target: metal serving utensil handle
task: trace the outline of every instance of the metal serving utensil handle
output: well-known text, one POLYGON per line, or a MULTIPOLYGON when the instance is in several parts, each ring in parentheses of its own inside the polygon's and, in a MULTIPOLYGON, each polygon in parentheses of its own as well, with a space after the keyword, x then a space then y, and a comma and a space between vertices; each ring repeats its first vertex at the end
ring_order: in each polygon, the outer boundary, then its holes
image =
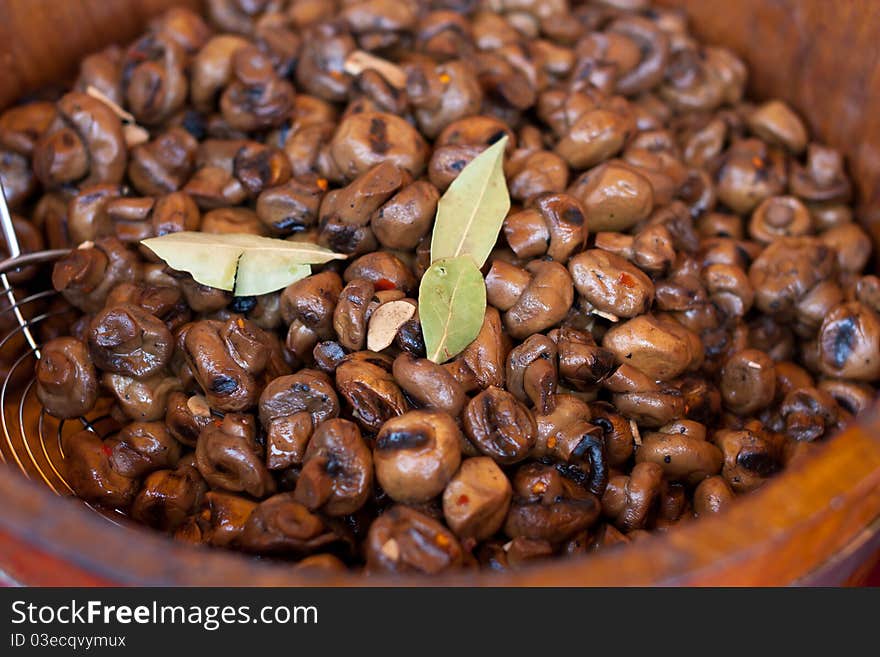
MULTIPOLYGON (((17 260, 21 255, 21 251, 8 206, 6 201, 5 191, 0 180, 0 223, 11 261, 17 260)), ((22 330, 23 335, 33 350, 36 357, 40 359, 40 350, 21 311, 11 286, 4 270, 0 275, 0 282, 4 287, 6 296, 16 318, 22 330)))

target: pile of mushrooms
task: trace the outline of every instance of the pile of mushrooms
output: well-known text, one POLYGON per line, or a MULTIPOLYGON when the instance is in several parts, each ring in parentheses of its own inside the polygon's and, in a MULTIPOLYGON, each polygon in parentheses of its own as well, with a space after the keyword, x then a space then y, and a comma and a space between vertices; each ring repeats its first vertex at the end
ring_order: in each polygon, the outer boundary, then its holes
MULTIPOLYGON (((864 272, 873 249, 867 233, 853 218, 852 189, 840 152, 813 140, 796 112, 778 99, 758 105, 744 98, 746 67, 732 52, 696 41, 679 11, 651 7, 647 0, 209 0, 205 17, 177 8, 154 21, 129 48, 110 47, 85 59, 72 89, 60 97, 12 107, 0 116, 0 175, 26 248, 72 248, 51 272, 64 320, 43 323, 35 390, 47 413, 61 419, 77 418, 108 398, 119 430, 102 436, 86 430, 64 437, 64 476, 78 495, 185 541, 289 560, 303 569, 436 574, 464 568, 516 569, 543 559, 590 554, 723 511, 872 405, 880 375, 880 279, 864 272), (427 359, 417 311, 393 328, 384 349, 369 351, 369 337, 392 302, 416 305, 419 283, 430 262, 431 231, 439 199, 468 162, 506 135, 504 170, 513 204, 483 272, 489 304, 477 338, 461 353, 442 364, 427 359), (204 286, 139 245, 140 240, 182 230, 250 234, 315 243, 346 255, 279 291, 251 298, 204 286), (137 124, 147 139, 127 139, 126 127, 137 124)), ((22 270, 13 282, 20 289, 38 288, 34 271, 22 270)))

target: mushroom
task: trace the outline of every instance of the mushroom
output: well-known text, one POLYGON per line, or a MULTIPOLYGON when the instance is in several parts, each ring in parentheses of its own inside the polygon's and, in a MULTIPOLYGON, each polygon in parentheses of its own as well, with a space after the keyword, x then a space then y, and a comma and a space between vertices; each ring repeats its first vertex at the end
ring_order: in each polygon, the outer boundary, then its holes
POLYGON ((145 379, 157 373, 169 363, 174 347, 174 341, 170 332, 161 321, 141 308, 127 303, 105 308, 93 318, 89 326, 88 341, 89 353, 95 365, 104 371, 140 379, 145 379))
POLYGON ((102 309, 109 294, 116 285, 122 282, 137 282, 142 276, 142 267, 136 256, 128 250, 115 238, 104 238, 96 242, 94 246, 73 250, 55 263, 52 275, 52 282, 54 289, 60 292, 67 301, 84 312, 95 313, 102 309))
POLYGON ((273 479, 263 463, 256 441, 256 423, 251 416, 234 413, 228 413, 221 422, 208 424, 200 433, 195 451, 198 470, 212 489, 221 489, 235 493, 242 492, 256 498, 262 498, 274 492, 276 487, 273 479))
POLYGON ((261 424, 266 432, 267 467, 273 470, 301 464, 306 456, 306 448, 315 428, 329 419, 337 417, 339 413, 339 401, 330 379, 322 372, 303 368, 294 374, 280 377, 271 381, 261 393, 259 401, 259 415, 261 424))
POLYGON ((599 517, 600 507, 598 498, 565 479, 551 466, 535 463, 522 466, 516 471, 513 481, 514 497, 503 527, 504 533, 512 539, 519 538, 537 539, 557 544, 592 526, 599 517))
POLYGON ((149 33, 134 43, 124 55, 122 63, 122 89, 127 105, 137 120, 146 125, 157 125, 164 122, 181 108, 186 101, 188 89, 188 80, 185 70, 187 54, 184 49, 167 34, 161 33, 149 33))
POLYGON ((364 278, 373 283, 379 290, 396 289, 408 294, 417 288, 417 282, 410 268, 398 257, 391 252, 383 251, 375 251, 361 256, 352 262, 345 270, 343 276, 346 284, 357 278, 364 278))
POLYGON ((363 351, 348 355, 336 368, 336 388, 351 408, 352 416, 363 428, 371 433, 377 433, 389 419, 404 414, 408 409, 408 404, 402 392, 396 383, 391 372, 392 362, 388 358, 374 352, 363 351))
POLYGON ((582 203, 588 220, 589 229, 593 231, 625 231, 649 216, 654 206, 653 189, 648 179, 634 168, 627 164, 616 160, 612 160, 587 171, 575 180, 569 187, 568 192, 582 203))
POLYGON ((640 92, 649 91, 661 82, 668 64, 670 44, 668 35, 651 21, 638 15, 625 15, 614 21, 606 32, 609 37, 620 36, 628 39, 633 42, 638 54, 637 63, 616 79, 615 90, 624 95, 634 95, 640 92))
POLYGON ((211 407, 222 411, 233 412, 244 411, 256 405, 260 391, 260 378, 270 364, 271 345, 267 343, 267 334, 248 320, 237 318, 222 322, 214 320, 201 320, 189 326, 183 339, 185 357, 195 379, 204 392, 211 407))
POLYGON ((338 252, 353 254, 360 254, 376 250, 376 240, 372 230, 369 226, 370 218, 406 181, 405 174, 390 161, 384 161, 372 167, 360 175, 346 187, 328 192, 321 202, 319 218, 319 243, 338 252))
POLYGON ((200 506, 207 487, 199 472, 189 464, 182 463, 174 470, 158 470, 147 476, 131 507, 131 517, 140 522, 165 532, 175 531, 186 519, 197 511, 200 506))
POLYGON ((607 402, 594 402, 589 404, 589 422, 599 428, 604 442, 604 452, 609 466, 617 468, 625 464, 633 453, 634 449, 633 423, 617 411, 613 405, 607 402))
POLYGON ((259 193, 256 204, 256 212, 259 219, 273 235, 284 236, 305 231, 315 226, 318 220, 318 212, 325 190, 321 180, 312 174, 293 177, 283 184, 265 189, 259 193))
POLYGON ((109 462, 114 471, 124 476, 137 480, 144 475, 156 470, 175 467, 180 457, 181 449, 180 444, 173 439, 162 422, 134 422, 127 425, 113 438, 106 440, 104 444, 109 448, 109 462))
POLYGON ((508 464, 524 460, 534 446, 537 438, 537 426, 533 415, 530 410, 509 392, 494 386, 490 386, 469 400, 463 418, 463 427, 472 447, 489 456, 499 463, 508 464))
POLYGON ((424 358, 417 358, 409 353, 403 353, 394 360, 392 372, 395 380, 409 398, 420 407, 432 410, 444 411, 454 418, 459 416, 467 401, 464 389, 448 370, 424 358))
POLYGON ((41 183, 48 189, 60 187, 70 182, 82 187, 98 184, 118 184, 123 180, 127 156, 127 149, 120 120, 110 107, 99 100, 80 92, 70 92, 57 102, 58 116, 37 142, 34 150, 33 161, 34 170, 41 183))
POLYGON ((532 258, 546 255, 556 261, 564 264, 573 253, 583 248, 586 241, 587 231, 585 210, 579 201, 568 194, 556 193, 543 193, 529 199, 526 210, 508 215, 505 219, 503 227, 506 240, 516 255, 521 258, 532 258))
POLYGON ((400 505, 395 505, 372 522, 366 540, 366 555, 367 571, 374 573, 419 573, 432 575, 460 567, 463 559, 462 549, 454 534, 439 522, 411 508, 400 505))
POLYGON ((234 50, 231 61, 233 78, 220 97, 220 110, 225 121, 233 128, 245 131, 261 130, 278 126, 286 119, 293 105, 295 92, 290 82, 278 76, 273 67, 271 59, 256 47, 249 45, 234 50))
POLYGON ((807 160, 805 166, 796 161, 792 161, 792 169, 790 181, 790 188, 792 193, 805 201, 814 203, 819 202, 829 203, 845 201, 849 199, 851 194, 851 184, 844 169, 843 157, 838 150, 815 143, 810 143, 807 148, 807 160))
POLYGON ((224 89, 233 78, 233 56, 237 51, 249 46, 250 42, 239 36, 232 34, 218 34, 209 39, 199 50, 191 64, 190 93, 193 104, 198 111, 207 112, 214 110, 217 99, 224 89))
POLYGON ((503 387, 505 382, 505 362, 506 354, 509 349, 503 329, 500 315, 494 307, 488 305, 481 328, 476 338, 456 359, 446 366, 460 384, 469 389, 476 387, 484 389, 490 386, 503 387))
POLYGON ((168 396, 165 414, 165 424, 170 434, 182 444, 191 447, 196 447, 198 437, 202 430, 214 421, 214 417, 206 399, 200 395, 187 396, 183 391, 173 391, 168 396))
POLYGON ((97 400, 98 394, 97 375, 93 364, 83 343, 71 337, 60 337, 47 342, 41 349, 41 355, 36 365, 36 394, 44 409, 50 414, 60 419, 68 419, 82 416, 93 408, 97 400))
POLYGON ((705 478, 694 490, 693 497, 694 515, 700 517, 718 514, 728 508, 734 499, 734 493, 723 477, 719 476, 713 476, 705 478))
POLYGON ((666 478, 672 481, 682 481, 691 485, 697 484, 704 479, 720 472, 722 465, 722 454, 720 449, 706 440, 706 429, 704 425, 690 420, 679 420, 656 431, 645 434, 642 438, 642 443, 636 455, 636 463, 655 463, 661 467, 666 478))
POLYGON ((717 175, 717 185, 716 189, 719 200, 738 214, 745 214, 751 211, 765 199, 782 194, 786 181, 784 157, 761 141, 756 139, 745 139, 733 143, 724 154, 717 175))
POLYGON ((62 438, 62 449, 64 454, 63 469, 65 480, 71 487, 77 496, 88 502, 101 504, 111 508, 126 508, 139 490, 137 479, 122 474, 113 467, 110 458, 112 450, 95 432, 83 430, 73 434, 65 434, 62 438))
POLYGON ((460 539, 485 540, 497 532, 504 523, 512 496, 512 488, 510 482, 493 460, 487 457, 475 457, 463 460, 458 471, 449 482, 443 492, 443 512, 445 521, 460 539))
POLYGON ((391 114, 376 112, 366 112, 348 115, 339 125, 328 147, 329 156, 345 179, 352 180, 377 164, 388 162, 406 171, 415 178, 419 177, 424 170, 429 150, 424 138, 409 124, 401 117, 391 114))
POLYGON ((809 211, 800 200, 793 196, 775 196, 764 199, 752 213, 748 227, 750 236, 755 240, 767 245, 780 237, 795 237, 807 235, 813 232, 813 219, 809 211))
POLYGON ((511 337, 522 340, 535 333, 539 333, 560 322, 568 312, 573 302, 573 291, 571 278, 565 267, 554 261, 533 260, 523 270, 496 259, 486 277, 487 301, 504 313, 504 324, 511 337))
POLYGON ((166 373, 160 372, 143 380, 121 374, 105 373, 102 379, 105 388, 109 389, 116 399, 118 405, 126 417, 136 421, 151 422, 164 419, 170 394, 181 389, 180 380, 175 376, 170 376, 166 373))
POLYGON ((176 538, 198 543, 205 543, 217 547, 229 547, 237 544, 245 528, 247 521, 257 507, 257 503, 244 497, 210 489, 204 496, 200 510, 193 519, 184 523, 175 533, 176 538))
MULTIPOLYGON (((854 415, 858 415, 868 409, 873 404, 875 397, 875 390, 868 384, 836 379, 824 379, 817 384, 819 389, 831 395, 835 400, 840 408, 854 415)), ((811 387, 812 381, 808 379, 802 383, 802 386, 792 386, 792 390, 796 387, 811 387)))
POLYGON ((257 143, 246 142, 235 154, 232 164, 232 171, 235 178, 239 180, 251 197, 256 197, 264 190, 286 183, 290 178, 292 174, 291 166, 286 155, 281 149, 257 143))
POLYGON ((780 412, 785 422, 785 432, 788 437, 794 440, 806 442, 811 442, 821 438, 837 428, 839 419, 839 409, 835 398, 827 391, 810 386, 793 389, 785 395, 780 408, 780 412))
POLYGON ((287 337, 287 346, 298 359, 303 359, 319 341, 333 338, 333 315, 336 304, 342 290, 342 282, 338 274, 328 270, 307 277, 293 283, 283 290, 281 298, 281 312, 285 322, 289 325, 287 337))
POLYGON ((746 349, 735 354, 726 361, 721 371, 720 390, 725 405, 731 412, 744 416, 751 415, 771 404, 774 398, 776 378, 773 360, 765 353, 756 349, 746 349))
POLYGON ((355 278, 348 282, 341 292, 333 314, 333 328, 341 345, 351 351, 358 351, 364 349, 366 343, 367 321, 368 312, 375 293, 375 287, 371 281, 361 278, 355 278))
POLYGON ((824 374, 828 376, 868 382, 876 380, 880 375, 880 316, 861 302, 855 301, 840 304, 825 317, 820 328, 818 338, 818 364, 824 374))
POLYGON ((337 546, 342 542, 341 537, 320 518, 294 499, 294 493, 280 493, 260 502, 248 517, 238 538, 238 542, 245 551, 263 554, 289 554, 300 556, 337 546))
POLYGON ((297 480, 294 498, 313 512, 320 511, 329 516, 340 516, 352 514, 364 505, 372 491, 373 473, 373 458, 356 425, 352 422, 342 419, 329 419, 318 424, 305 452, 301 471, 297 480))
POLYGON ((426 502, 440 493, 458 469, 461 459, 460 445, 462 440, 459 429, 452 417, 442 411, 424 410, 415 410, 387 420, 376 436, 373 459, 379 485, 395 501, 408 504, 426 502))
POLYGON ((370 225, 375 236, 381 245, 389 249, 413 249, 428 232, 435 216, 440 193, 429 181, 419 180, 404 186, 372 214, 370 225))
POLYGON ((513 154, 507 164, 508 185, 511 198, 519 201, 526 202, 536 196, 544 194, 559 194, 565 190, 569 181, 569 169, 567 163, 560 156, 553 152, 541 149, 536 150, 521 148, 513 154))
POLYGON ((537 425, 537 441, 530 455, 540 459, 549 457, 570 465, 567 472, 583 477, 583 486, 593 494, 601 495, 607 483, 608 471, 605 442, 602 429, 591 421, 590 405, 572 395, 558 394, 553 409, 548 413, 536 414, 535 418, 537 425))
POLYGON ((701 363, 703 352, 702 345, 696 335, 673 320, 660 316, 645 314, 615 325, 605 335, 602 342, 603 347, 613 352, 619 365, 625 363, 640 371, 653 380, 668 381, 688 370, 696 369, 701 363))
POLYGON ((350 53, 357 47, 353 38, 342 23, 330 21, 318 21, 303 31, 303 44, 296 70, 296 84, 308 93, 329 102, 342 102, 346 100, 352 79, 345 71, 345 62, 350 53))
POLYGON ((713 441, 722 451, 724 460, 721 474, 735 493, 748 492, 759 487, 782 466, 781 457, 777 448, 766 436, 748 429, 721 429, 714 434, 713 441))
POLYGON ((658 501, 663 478, 663 468, 656 463, 648 461, 637 463, 629 475, 620 475, 611 477, 602 499, 602 512, 617 528, 626 533, 644 528, 649 520, 649 516, 658 501))
POLYGON ((648 311, 653 303, 655 291, 651 279, 639 269, 620 256, 601 249, 591 249, 573 256, 567 265, 576 290, 594 309, 620 317, 630 318, 648 311))
POLYGON ((609 109, 597 108, 582 113, 557 143, 554 151, 563 158, 571 168, 581 170, 593 167, 616 155, 623 147, 630 135, 635 129, 633 116, 619 113, 609 109))
POLYGON ((558 381, 556 344, 549 337, 538 334, 530 335, 523 343, 511 350, 507 357, 506 372, 507 389, 522 402, 530 401, 539 413, 546 414, 553 411, 558 381))
POLYGON ((849 223, 829 228, 820 234, 819 241, 836 252, 836 261, 839 271, 846 273, 860 274, 868 263, 872 250, 871 239, 862 227, 855 223, 849 223))
POLYGON ((802 152, 806 147, 808 139, 807 131, 802 121, 786 103, 780 100, 772 100, 765 103, 753 111, 748 117, 748 126, 755 135, 766 141, 783 147, 795 154, 802 152))

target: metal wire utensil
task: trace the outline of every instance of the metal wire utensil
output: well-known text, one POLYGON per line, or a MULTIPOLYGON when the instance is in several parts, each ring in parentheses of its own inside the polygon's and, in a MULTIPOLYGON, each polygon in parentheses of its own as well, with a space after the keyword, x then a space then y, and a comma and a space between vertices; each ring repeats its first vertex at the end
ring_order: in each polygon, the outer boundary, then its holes
POLYGON ((99 411, 92 417, 68 421, 59 420, 47 414, 36 397, 34 367, 40 356, 40 330, 45 322, 72 312, 57 302, 57 295, 48 281, 49 265, 69 252, 66 248, 22 254, 2 185, 0 181, 0 224, 9 256, 0 262, 0 374, 0 420, 3 435, 0 444, 0 461, 16 466, 26 477, 43 482, 57 494, 72 494, 72 489, 64 478, 62 438, 84 428, 103 433, 114 425, 109 415, 99 411), (33 279, 19 285, 10 282, 10 275, 32 265, 38 273, 33 279))

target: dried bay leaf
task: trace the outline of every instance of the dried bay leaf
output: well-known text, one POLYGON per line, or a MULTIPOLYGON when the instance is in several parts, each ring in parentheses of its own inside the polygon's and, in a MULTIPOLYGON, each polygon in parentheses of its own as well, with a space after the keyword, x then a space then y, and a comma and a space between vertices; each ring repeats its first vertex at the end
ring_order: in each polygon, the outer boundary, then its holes
POLYGON ((503 156, 508 139, 506 135, 480 154, 465 167, 439 200, 435 224, 432 235, 431 250, 431 261, 469 255, 479 268, 484 264, 496 242, 504 219, 510 208, 510 199, 503 171, 503 156))
POLYGON ((396 300, 382 304, 374 311, 370 317, 367 338, 367 350, 379 352, 391 345, 395 338, 400 327, 414 316, 416 309, 414 304, 406 300, 396 300))
POLYGON ((281 289, 311 273, 311 264, 318 264, 347 257, 314 244, 303 242, 293 242, 247 234, 213 234, 184 231, 147 239, 140 242, 173 268, 190 273, 197 282, 212 287, 233 292, 237 296, 255 296, 281 289))
POLYGON ((484 281, 478 267, 469 254, 458 257, 443 259, 433 263, 425 273, 420 284, 418 311, 428 358, 435 363, 442 363, 452 358, 465 349, 477 336, 482 326, 486 308, 486 293, 484 281))

